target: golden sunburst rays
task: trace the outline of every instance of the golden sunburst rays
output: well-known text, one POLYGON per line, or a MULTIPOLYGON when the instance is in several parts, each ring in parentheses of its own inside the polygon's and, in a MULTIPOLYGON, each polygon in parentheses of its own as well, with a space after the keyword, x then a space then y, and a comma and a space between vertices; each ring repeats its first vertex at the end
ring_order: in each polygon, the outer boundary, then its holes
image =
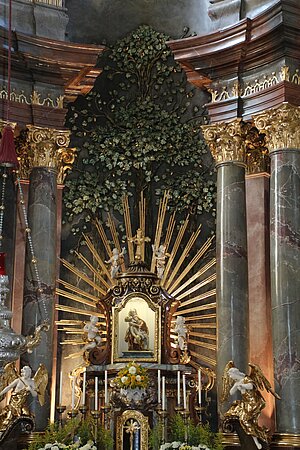
MULTIPOLYGON (((185 323, 188 329, 188 346, 191 357, 190 364, 196 368, 205 365, 212 367, 216 366, 216 291, 215 286, 216 276, 215 269, 216 261, 215 257, 209 258, 209 251, 212 247, 215 237, 210 237, 199 247, 201 239, 201 226, 189 235, 190 216, 188 216, 180 225, 176 225, 176 213, 168 214, 168 207, 169 193, 165 192, 159 204, 154 235, 152 239, 152 246, 153 250, 150 263, 151 272, 158 271, 156 252, 161 247, 164 254, 163 271, 160 278, 160 284, 165 291, 180 303, 173 317, 174 323, 178 315, 185 317, 185 323)), ((60 288, 56 290, 61 298, 68 299, 68 305, 58 305, 57 309, 67 315, 71 313, 74 320, 60 319, 57 323, 59 331, 65 332, 69 339, 65 340, 64 344, 74 345, 83 344, 83 326, 88 316, 97 314, 102 330, 106 329, 104 316, 97 310, 97 305, 101 304, 101 300, 116 283, 117 279, 113 277, 107 261, 112 257, 114 247, 121 253, 122 249, 121 243, 114 218, 108 214, 106 223, 108 230, 97 220, 94 222, 96 234, 94 239, 84 233, 86 248, 85 253, 75 252, 81 268, 71 264, 67 260, 62 260, 63 266, 77 278, 77 286, 59 279, 60 288)), ((135 258, 135 249, 133 237, 136 230, 132 230, 131 211, 127 195, 123 200, 123 213, 127 244, 127 262, 133 262, 135 258)), ((147 233, 147 215, 145 198, 142 193, 139 204, 139 217, 138 226, 142 231, 144 237, 147 233)), ((171 336, 171 346, 176 347, 176 336, 173 332, 171 336)), ((145 241, 141 247, 141 260, 145 259, 145 241)), ((124 259, 120 259, 121 273, 126 271, 124 259)), ((104 343, 107 335, 103 330, 104 343)))

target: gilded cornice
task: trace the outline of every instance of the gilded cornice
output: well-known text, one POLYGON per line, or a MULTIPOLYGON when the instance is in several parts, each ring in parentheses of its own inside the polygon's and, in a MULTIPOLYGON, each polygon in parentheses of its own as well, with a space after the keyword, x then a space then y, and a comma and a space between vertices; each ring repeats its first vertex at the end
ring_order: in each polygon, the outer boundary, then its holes
POLYGON ((59 184, 62 184, 66 175, 67 170, 71 168, 74 162, 76 149, 68 147, 70 140, 70 130, 59 130, 39 127, 32 125, 28 125, 22 140, 21 138, 17 143, 17 152, 20 163, 20 177, 24 179, 29 178, 30 169, 38 167, 44 167, 52 169, 57 172, 57 180, 59 184))
POLYGON ((234 162, 246 165, 246 136, 251 126, 251 125, 242 121, 243 120, 239 118, 227 123, 223 122, 210 125, 206 125, 201 127, 206 141, 215 160, 216 164, 220 164, 226 162, 234 162))
POLYGON ((261 132, 265 133, 268 147, 270 153, 276 150, 281 149, 295 148, 300 149, 300 107, 295 106, 288 103, 283 103, 280 107, 268 110, 260 114, 253 116, 253 120, 255 125, 261 132))
MULTIPOLYGON (((43 98, 41 94, 34 90, 30 96, 26 95, 22 89, 19 93, 16 89, 12 89, 12 91, 10 94, 10 101, 24 104, 29 105, 35 105, 48 107, 62 109, 64 106, 64 97, 62 94, 54 99, 49 96, 43 98)), ((2 90, 0 90, 0 99, 8 100, 8 93, 6 87, 2 87, 2 90)))

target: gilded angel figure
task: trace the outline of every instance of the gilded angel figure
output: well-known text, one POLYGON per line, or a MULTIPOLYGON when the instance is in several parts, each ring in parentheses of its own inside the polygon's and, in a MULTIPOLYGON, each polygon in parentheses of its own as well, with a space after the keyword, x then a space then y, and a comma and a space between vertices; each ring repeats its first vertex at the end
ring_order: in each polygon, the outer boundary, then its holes
POLYGON ((225 419, 237 419, 245 433, 253 438, 255 444, 258 449, 262 448, 260 441, 268 443, 270 439, 270 431, 266 427, 262 427, 257 423, 262 410, 265 406, 265 401, 260 391, 264 389, 278 399, 281 398, 272 389, 271 385, 262 372, 259 366, 250 363, 249 366, 251 370, 249 375, 239 371, 234 365, 233 361, 229 361, 225 368, 223 376, 223 390, 221 400, 223 402, 228 400, 229 395, 233 395, 239 391, 241 395, 241 400, 234 401, 229 409, 225 414, 225 419))
POLYGON ((0 430, 2 431, 12 424, 15 419, 22 416, 32 416, 26 405, 27 398, 30 394, 34 397, 38 397, 41 406, 43 406, 45 399, 45 392, 48 382, 48 372, 43 364, 40 365, 33 378, 31 377, 32 371, 29 366, 25 366, 21 369, 20 376, 18 373, 13 362, 6 365, 1 379, 0 394, 0 398, 12 389, 12 393, 9 402, 0 413, 0 430))

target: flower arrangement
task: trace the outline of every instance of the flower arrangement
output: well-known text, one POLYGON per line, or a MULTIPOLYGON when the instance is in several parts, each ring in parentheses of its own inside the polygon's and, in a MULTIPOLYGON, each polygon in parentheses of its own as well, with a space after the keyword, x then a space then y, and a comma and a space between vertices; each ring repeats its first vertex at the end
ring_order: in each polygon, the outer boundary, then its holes
POLYGON ((79 440, 75 443, 68 445, 61 443, 56 442, 52 443, 48 443, 44 446, 39 448, 39 450, 90 450, 97 450, 97 448, 94 442, 94 441, 89 440, 86 444, 82 445, 81 445, 79 440))
POLYGON ((166 443, 161 445, 160 450, 174 449, 181 450, 211 450, 205 445, 191 446, 185 443, 177 442, 178 441, 174 441, 171 443, 166 443))
POLYGON ((130 362, 127 366, 120 370, 114 380, 115 384, 122 389, 144 389, 148 386, 149 380, 147 370, 140 365, 134 362, 130 362))

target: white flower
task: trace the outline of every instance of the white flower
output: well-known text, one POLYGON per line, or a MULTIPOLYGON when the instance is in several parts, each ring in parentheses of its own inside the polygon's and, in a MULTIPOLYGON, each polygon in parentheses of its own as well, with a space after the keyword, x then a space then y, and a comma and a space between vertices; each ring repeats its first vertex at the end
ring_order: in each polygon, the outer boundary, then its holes
POLYGON ((129 369, 129 373, 132 375, 134 375, 136 372, 136 367, 135 366, 131 366, 129 369))
POLYGON ((141 381, 141 376, 139 375, 136 376, 136 381, 139 382, 141 381))
POLYGON ((127 381, 128 377, 127 376, 123 376, 121 379, 121 381, 124 385, 127 381))
POLYGON ((171 446, 172 444, 172 448, 179 448, 181 444, 182 443, 178 442, 174 441, 175 442, 172 442, 171 446))

